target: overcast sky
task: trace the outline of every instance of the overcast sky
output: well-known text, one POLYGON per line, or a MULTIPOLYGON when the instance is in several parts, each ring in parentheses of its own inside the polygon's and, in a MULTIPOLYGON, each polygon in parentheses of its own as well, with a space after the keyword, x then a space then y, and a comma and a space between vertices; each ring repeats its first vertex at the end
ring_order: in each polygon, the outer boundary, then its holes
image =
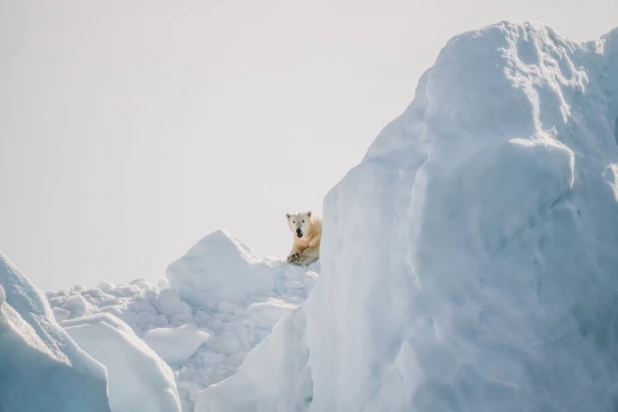
POLYGON ((163 278, 166 266, 209 232, 223 227, 241 237, 260 255, 286 257, 292 241, 283 215, 289 211, 310 209, 320 214, 323 197, 362 156, 383 125, 401 113, 411 100, 420 74, 431 65, 447 40, 455 34, 505 19, 543 21, 574 40, 594 39, 618 25, 618 0, 414 1, 392 0, 369 1, 221 0, 182 1, 38 0, 0 0, 0 249, 36 284, 45 291, 80 284, 91 287, 103 280, 120 283, 145 275, 153 281, 163 278))

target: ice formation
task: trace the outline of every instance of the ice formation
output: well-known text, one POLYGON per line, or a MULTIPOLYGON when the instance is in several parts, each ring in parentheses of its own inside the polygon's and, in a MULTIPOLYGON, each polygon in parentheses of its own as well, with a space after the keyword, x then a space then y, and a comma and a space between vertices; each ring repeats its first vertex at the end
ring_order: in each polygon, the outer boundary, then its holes
POLYGON ((322 273, 306 303, 282 319, 269 336, 247 356, 237 374, 199 393, 195 412, 306 411, 407 411, 430 412, 463 411, 517 411, 544 412, 615 411, 618 404, 618 337, 618 160, 618 29, 593 42, 574 43, 544 25, 505 22, 455 36, 442 50, 434 65, 421 78, 412 104, 380 133, 364 158, 325 198, 321 259, 322 273))
POLYGON ((155 354, 123 321, 108 313, 101 313, 65 321, 61 324, 80 347, 106 367, 108 374, 110 406, 113 412, 180 412, 181 408, 173 372, 168 365, 155 354))
MULTIPOLYGON (((67 325, 80 324, 84 316, 109 313, 121 319, 172 368, 184 411, 192 411, 197 392, 232 375, 250 350, 269 334, 277 321, 305 301, 320 271, 319 261, 307 267, 289 265, 285 261, 269 258, 259 259, 252 250, 234 235, 224 231, 217 231, 205 237, 185 255, 171 265, 168 271, 169 282, 163 281, 158 285, 153 285, 143 278, 137 279, 126 285, 115 285, 105 282, 92 289, 76 286, 69 290, 46 293, 55 314, 67 325)), ((108 333, 111 339, 118 341, 117 335, 128 335, 120 329, 116 331, 104 322, 96 327, 108 333)), ((110 373, 110 398, 114 404, 114 377, 110 373)))
POLYGON ((103 366, 82 351, 61 327, 55 321, 51 310, 43 294, 0 253, 0 411, 39 412, 110 412, 107 393, 106 371, 103 366))

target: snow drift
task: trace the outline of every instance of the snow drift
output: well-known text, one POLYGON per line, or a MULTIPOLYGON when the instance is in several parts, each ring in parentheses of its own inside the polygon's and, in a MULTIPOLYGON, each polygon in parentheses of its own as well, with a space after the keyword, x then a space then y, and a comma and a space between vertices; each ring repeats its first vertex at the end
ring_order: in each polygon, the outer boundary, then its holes
POLYGON ((330 191, 324 202, 324 231, 321 250, 322 274, 306 303, 279 322, 271 335, 254 348, 235 375, 199 393, 196 412, 265 411, 516 411, 545 412, 614 411, 618 406, 618 337, 618 150, 618 29, 595 41, 575 44, 542 25, 505 22, 454 37, 441 52, 435 64, 421 77, 413 103, 381 132, 360 164, 330 191))
MULTIPOLYGON (((117 359, 105 357, 111 354, 102 352, 107 344, 118 346, 118 352, 125 353, 143 350, 116 321, 108 325, 108 318, 90 318, 99 314, 111 314, 121 319, 172 368, 184 411, 192 411, 197 393, 209 385, 219 382, 234 373, 250 350, 269 334, 277 321, 305 301, 320 271, 320 263, 316 262, 307 267, 290 265, 283 261, 270 258, 258 258, 253 251, 233 234, 223 231, 217 231, 207 236, 190 249, 187 254, 171 264, 168 271, 169 283, 165 280, 154 286, 142 277, 126 285, 100 284, 97 288, 87 289, 79 285, 70 289, 46 293, 50 304, 59 320, 71 319, 63 323, 72 335, 78 331, 72 325, 88 326, 95 329, 101 340, 87 340, 89 332, 74 338, 85 348, 106 365, 117 359)), ((130 362, 125 365, 110 364, 110 403, 117 404, 116 388, 127 388, 118 377, 125 367, 130 372, 136 368, 130 362)), ((146 389, 154 388, 147 375, 138 387, 146 389)))
POLYGON ((110 408, 115 412, 180 412, 180 403, 173 372, 166 363, 162 360, 122 321, 109 313, 102 313, 65 321, 61 324, 82 349, 106 367, 108 374, 110 408))
POLYGON ((52 312, 43 295, 0 253, 0 411, 41 412, 110 412, 107 394, 106 372, 104 368, 80 349, 61 327, 55 322, 52 312))

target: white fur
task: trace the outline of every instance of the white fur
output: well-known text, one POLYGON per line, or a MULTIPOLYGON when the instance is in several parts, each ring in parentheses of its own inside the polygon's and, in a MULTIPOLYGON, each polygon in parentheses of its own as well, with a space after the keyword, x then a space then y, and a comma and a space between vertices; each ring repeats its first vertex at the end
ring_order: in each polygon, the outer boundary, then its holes
POLYGON ((293 234, 294 240, 293 247, 287 259, 288 262, 303 265, 308 264, 319 258, 319 252, 322 230, 322 225, 320 217, 316 216, 310 211, 308 212, 299 212, 292 214, 286 214, 287 222, 289 227, 293 234))

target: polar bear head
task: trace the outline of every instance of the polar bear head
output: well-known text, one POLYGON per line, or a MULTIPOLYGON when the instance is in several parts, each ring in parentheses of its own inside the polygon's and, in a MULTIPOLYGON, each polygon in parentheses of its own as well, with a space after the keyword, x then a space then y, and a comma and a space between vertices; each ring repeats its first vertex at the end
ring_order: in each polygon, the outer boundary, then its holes
POLYGON ((288 225, 291 231, 299 238, 301 238, 309 232, 311 222, 312 211, 306 212, 299 212, 292 214, 286 214, 288 225))

